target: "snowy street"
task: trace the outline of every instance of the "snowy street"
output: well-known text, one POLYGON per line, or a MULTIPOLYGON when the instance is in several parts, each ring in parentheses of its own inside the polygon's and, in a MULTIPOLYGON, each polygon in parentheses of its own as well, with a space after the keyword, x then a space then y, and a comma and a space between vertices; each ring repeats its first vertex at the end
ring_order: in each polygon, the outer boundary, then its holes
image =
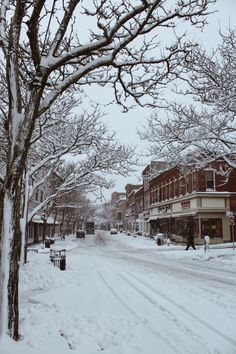
POLYGON ((21 274, 21 345, 16 347, 19 354, 38 352, 66 353, 72 351, 85 354, 93 354, 101 352, 112 354, 155 353, 172 354, 209 353, 232 354, 236 352, 235 324, 236 312, 235 272, 236 268, 235 253, 232 249, 211 249, 208 254, 204 254, 203 249, 185 251, 183 246, 174 245, 168 246, 157 246, 154 240, 123 235, 111 235, 107 234, 100 237, 91 235, 82 240, 70 235, 65 241, 56 241, 55 248, 65 247, 67 251, 67 269, 62 271, 52 265, 49 260, 49 249, 41 249, 39 253, 29 251, 29 260, 21 274))

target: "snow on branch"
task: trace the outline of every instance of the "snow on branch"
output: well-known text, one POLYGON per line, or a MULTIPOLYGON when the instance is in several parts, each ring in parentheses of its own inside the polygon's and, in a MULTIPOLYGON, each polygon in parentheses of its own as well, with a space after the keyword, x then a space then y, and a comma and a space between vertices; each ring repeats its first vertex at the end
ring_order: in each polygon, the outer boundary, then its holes
POLYGON ((140 136, 152 143, 151 148, 151 152, 160 158, 165 158, 174 163, 194 161, 194 164, 201 166, 217 159, 223 160, 228 166, 230 172, 232 168, 236 168, 236 108, 235 103, 236 93, 235 86, 236 78, 235 74, 236 60, 236 29, 230 28, 225 35, 221 34, 222 41, 217 50, 210 54, 200 48, 196 48, 189 57, 187 67, 189 74, 188 80, 189 85, 185 93, 193 95, 193 103, 188 105, 181 103, 167 101, 165 111, 161 110, 157 111, 149 118, 147 126, 140 132, 140 136))

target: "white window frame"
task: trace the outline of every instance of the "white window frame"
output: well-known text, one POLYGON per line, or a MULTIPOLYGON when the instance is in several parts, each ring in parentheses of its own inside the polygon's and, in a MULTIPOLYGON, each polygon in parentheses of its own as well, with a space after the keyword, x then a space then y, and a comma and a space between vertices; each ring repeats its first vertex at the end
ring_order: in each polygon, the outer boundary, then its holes
POLYGON ((207 178, 206 173, 205 174, 205 181, 206 191, 212 191, 214 190, 215 192, 216 188, 215 175, 215 170, 212 168, 208 168, 203 170, 205 171, 203 172, 212 172, 213 176, 213 188, 208 188, 207 185, 207 180, 208 182, 207 178))

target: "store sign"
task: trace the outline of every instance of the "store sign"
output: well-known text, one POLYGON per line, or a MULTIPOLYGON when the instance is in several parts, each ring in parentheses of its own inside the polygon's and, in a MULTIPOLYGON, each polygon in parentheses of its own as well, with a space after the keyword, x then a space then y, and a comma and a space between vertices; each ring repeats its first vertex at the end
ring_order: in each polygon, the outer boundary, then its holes
POLYGON ((190 201, 183 201, 185 202, 181 202, 181 205, 182 209, 189 209, 190 207, 190 201))

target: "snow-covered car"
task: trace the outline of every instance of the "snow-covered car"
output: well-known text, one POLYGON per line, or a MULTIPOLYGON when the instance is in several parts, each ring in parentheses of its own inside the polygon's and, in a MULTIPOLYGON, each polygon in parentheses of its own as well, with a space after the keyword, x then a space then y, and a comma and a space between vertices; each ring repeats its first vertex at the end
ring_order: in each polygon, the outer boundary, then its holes
POLYGON ((110 234, 117 234, 118 232, 116 228, 112 228, 110 231, 110 234))

